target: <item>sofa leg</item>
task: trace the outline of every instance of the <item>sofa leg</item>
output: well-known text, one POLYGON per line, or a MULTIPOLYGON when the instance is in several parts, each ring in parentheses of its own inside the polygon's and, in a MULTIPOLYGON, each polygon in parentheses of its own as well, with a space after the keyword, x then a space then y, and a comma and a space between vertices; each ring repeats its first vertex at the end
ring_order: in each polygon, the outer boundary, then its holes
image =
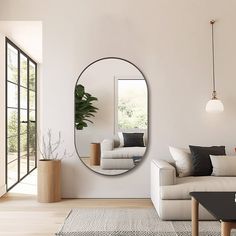
POLYGON ((199 224, 198 220, 199 216, 199 204, 197 200, 196 202, 196 199, 192 197, 192 213, 191 211, 192 217, 192 236, 198 236, 199 229, 198 228, 199 224))

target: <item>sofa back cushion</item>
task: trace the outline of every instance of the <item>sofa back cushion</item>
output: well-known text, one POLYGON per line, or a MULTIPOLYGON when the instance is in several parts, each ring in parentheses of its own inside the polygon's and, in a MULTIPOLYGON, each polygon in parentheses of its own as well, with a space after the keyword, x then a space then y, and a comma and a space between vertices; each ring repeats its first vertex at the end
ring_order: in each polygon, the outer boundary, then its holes
POLYGON ((193 160, 193 175, 196 176, 207 176, 212 174, 212 169, 213 169, 210 157, 210 155, 214 155, 217 156, 221 155, 225 155, 225 146, 219 146, 205 147, 195 146, 189 145, 193 160))
POLYGON ((218 156, 210 155, 211 160, 213 168, 213 170, 212 175, 217 176, 236 176, 236 156, 218 156))

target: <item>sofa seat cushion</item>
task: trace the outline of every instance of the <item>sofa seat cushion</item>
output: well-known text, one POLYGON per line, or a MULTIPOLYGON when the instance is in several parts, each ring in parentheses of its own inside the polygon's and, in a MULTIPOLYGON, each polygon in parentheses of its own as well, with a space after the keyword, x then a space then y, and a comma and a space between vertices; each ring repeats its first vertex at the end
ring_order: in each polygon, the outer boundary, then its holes
POLYGON ((106 151, 102 152, 101 157, 105 159, 129 159, 135 156, 143 156, 145 152, 146 148, 147 147, 121 147, 117 148, 114 148, 114 149, 110 151, 106 151))
POLYGON ((196 191, 236 191, 236 178, 234 177, 226 177, 204 176, 199 176, 195 177, 193 176, 189 176, 191 177, 176 178, 176 185, 162 186, 161 187, 160 191, 161 199, 166 200, 192 199, 189 195, 189 192, 196 191))

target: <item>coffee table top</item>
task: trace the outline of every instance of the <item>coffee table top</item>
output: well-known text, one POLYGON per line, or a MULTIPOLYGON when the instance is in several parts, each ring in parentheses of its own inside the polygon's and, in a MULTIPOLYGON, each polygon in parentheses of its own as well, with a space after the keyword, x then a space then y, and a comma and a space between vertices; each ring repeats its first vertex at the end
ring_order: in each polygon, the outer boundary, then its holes
POLYGON ((226 221, 236 221, 236 207, 235 196, 236 192, 191 192, 188 194, 193 197, 205 208, 218 220, 226 221))

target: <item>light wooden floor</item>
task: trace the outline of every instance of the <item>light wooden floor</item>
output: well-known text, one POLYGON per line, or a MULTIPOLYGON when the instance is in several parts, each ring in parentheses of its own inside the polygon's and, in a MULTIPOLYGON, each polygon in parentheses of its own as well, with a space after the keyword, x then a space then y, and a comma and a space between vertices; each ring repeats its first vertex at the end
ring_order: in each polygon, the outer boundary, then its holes
POLYGON ((65 218, 69 212, 72 208, 89 207, 132 207, 136 208, 143 207, 151 207, 153 206, 150 199, 65 199, 60 202, 47 204, 43 203, 38 203, 36 200, 36 196, 30 195, 8 193, 0 199, 0 236, 50 236, 55 234, 60 228, 63 223, 65 218))

